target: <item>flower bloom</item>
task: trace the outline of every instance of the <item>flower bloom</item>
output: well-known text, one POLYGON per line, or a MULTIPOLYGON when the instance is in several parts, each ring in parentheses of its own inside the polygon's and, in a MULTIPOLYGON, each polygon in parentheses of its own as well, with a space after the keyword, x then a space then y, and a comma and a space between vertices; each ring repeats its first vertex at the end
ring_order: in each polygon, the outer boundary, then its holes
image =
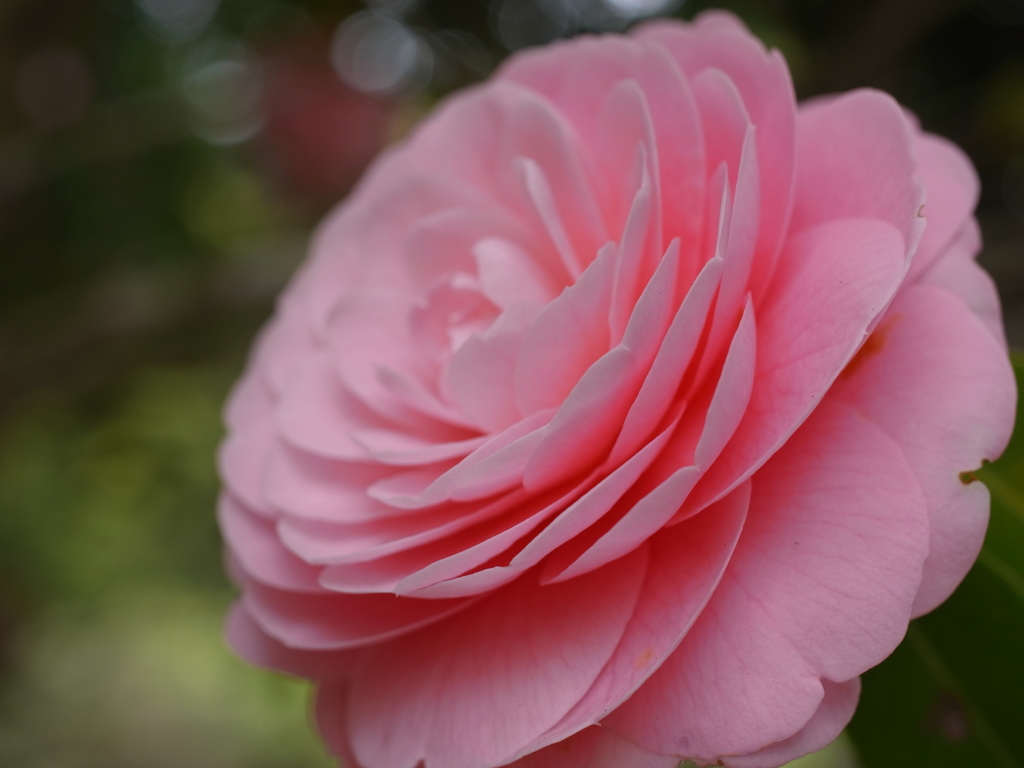
POLYGON ((911 619, 944 601, 970 567, 981 545, 988 514, 987 489, 960 476, 999 454, 1009 437, 1016 396, 993 284, 973 261, 981 241, 972 213, 979 187, 970 164, 954 146, 921 130, 888 95, 866 90, 796 106, 787 67, 730 15, 706 14, 692 24, 658 21, 625 36, 580 39, 516 55, 488 83, 449 98, 411 137, 377 162, 351 197, 321 226, 306 264, 286 290, 228 406, 220 519, 241 597, 228 622, 229 641, 248 660, 318 681, 318 726, 334 752, 362 768, 673 768, 681 758, 738 768, 777 766, 833 740, 853 714, 861 674, 895 649, 911 619))

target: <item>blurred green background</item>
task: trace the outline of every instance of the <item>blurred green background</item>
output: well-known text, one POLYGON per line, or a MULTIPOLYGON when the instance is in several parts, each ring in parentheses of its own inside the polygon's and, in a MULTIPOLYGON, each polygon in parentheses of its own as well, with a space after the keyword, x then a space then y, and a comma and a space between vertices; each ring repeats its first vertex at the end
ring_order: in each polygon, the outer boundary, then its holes
MULTIPOLYGON (((649 14, 691 16, 707 4, 674 0, 223 0, 0 0, 0 598, 0 766, 27 768, 299 768, 331 765, 308 727, 306 685, 247 668, 225 651, 219 623, 233 592, 222 574, 214 511, 220 404, 244 362, 248 344, 301 255, 312 226, 348 189, 378 149, 399 136, 445 92, 485 77, 510 50, 586 31, 616 31, 649 14)), ((801 97, 869 84, 889 91, 918 114, 926 128, 953 138, 973 156, 985 186, 979 213, 987 244, 983 260, 1000 284, 1011 341, 1024 345, 1024 0, 762 0, 729 3, 765 41, 786 53, 801 97)))

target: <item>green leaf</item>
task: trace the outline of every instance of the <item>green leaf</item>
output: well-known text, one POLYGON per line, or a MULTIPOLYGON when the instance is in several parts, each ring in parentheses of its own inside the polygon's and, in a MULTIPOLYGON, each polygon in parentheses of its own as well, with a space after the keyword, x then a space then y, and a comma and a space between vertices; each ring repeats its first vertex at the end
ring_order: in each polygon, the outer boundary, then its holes
MULTIPOLYGON (((905 641, 887 661, 864 675, 861 703, 849 729, 864 768, 948 768, 966 766, 1024 768, 1024 419, 1019 416, 1010 446, 998 461, 964 477, 964 481, 983 480, 992 494, 992 518, 978 562, 952 597, 941 608, 913 622, 905 641)), ((1014 355, 1013 363, 1019 386, 1024 386, 1024 356, 1014 355)))

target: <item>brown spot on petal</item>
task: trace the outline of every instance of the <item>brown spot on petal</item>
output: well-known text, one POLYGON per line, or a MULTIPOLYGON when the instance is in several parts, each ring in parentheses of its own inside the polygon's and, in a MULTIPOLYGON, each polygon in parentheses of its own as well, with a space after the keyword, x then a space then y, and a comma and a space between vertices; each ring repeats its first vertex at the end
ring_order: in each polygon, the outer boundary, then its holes
POLYGON ((884 348, 889 333, 892 327, 899 318, 899 315, 892 315, 877 327, 868 337, 858 351, 840 374, 840 378, 845 378, 853 375, 867 360, 876 355, 884 348))
POLYGON ((636 661, 636 666, 637 670, 646 668, 655 657, 655 653, 653 648, 647 648, 639 655, 636 661))

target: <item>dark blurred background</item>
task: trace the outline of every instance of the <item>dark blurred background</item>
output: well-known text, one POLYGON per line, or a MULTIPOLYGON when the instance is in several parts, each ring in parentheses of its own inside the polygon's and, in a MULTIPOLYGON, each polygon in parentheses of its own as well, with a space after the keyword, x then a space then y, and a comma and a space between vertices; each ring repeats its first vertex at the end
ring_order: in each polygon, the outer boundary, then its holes
MULTIPOLYGON (((396 139, 444 93, 485 77, 512 50, 579 33, 620 30, 652 14, 691 17, 708 3, 677 0, 101 0, 0 0, 0 755, 0 765, 24 768, 300 768, 330 765, 306 724, 306 685, 247 668, 224 651, 218 626, 232 592, 222 574, 214 512, 220 405, 276 295, 303 253, 310 230, 382 146, 396 139)), ((886 89, 919 115, 925 127, 956 140, 973 157, 984 183, 979 215, 987 244, 982 259, 1000 284, 1012 342, 1024 345, 1024 0, 759 0, 719 4, 739 12, 757 35, 786 54, 801 97, 867 85, 886 89)))

